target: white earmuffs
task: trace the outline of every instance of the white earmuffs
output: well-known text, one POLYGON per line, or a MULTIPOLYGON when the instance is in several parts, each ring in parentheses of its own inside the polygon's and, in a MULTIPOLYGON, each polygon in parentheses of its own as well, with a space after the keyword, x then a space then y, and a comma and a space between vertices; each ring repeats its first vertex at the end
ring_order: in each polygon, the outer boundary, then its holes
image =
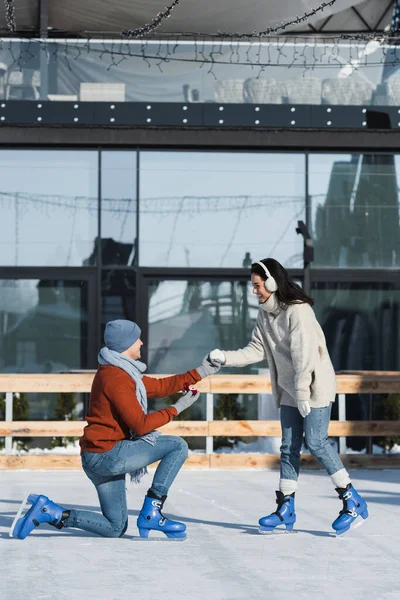
POLYGON ((275 279, 274 279, 265 265, 261 262, 259 262, 255 263, 262 267, 267 276, 267 278, 265 282, 265 289, 269 292, 275 292, 278 290, 278 286, 275 279))

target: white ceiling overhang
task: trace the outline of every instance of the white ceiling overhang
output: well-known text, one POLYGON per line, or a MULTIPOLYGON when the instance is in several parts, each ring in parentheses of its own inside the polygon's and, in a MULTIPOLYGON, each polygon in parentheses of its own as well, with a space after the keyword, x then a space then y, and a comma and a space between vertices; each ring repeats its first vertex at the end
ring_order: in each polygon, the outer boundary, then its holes
MULTIPOLYGON (((278 2, 270 0, 180 0, 171 15, 157 30, 158 34, 187 33, 212 35, 222 31, 226 33, 264 31, 310 12, 320 6, 323 0, 282 0, 278 2)), ((47 0, 48 8, 48 25, 51 32, 65 33, 70 36, 79 35, 86 31, 93 36, 118 36, 123 29, 134 29, 152 21, 156 15, 172 2, 172 0, 93 0, 47 0)), ((286 29, 284 33, 325 33, 382 31, 390 26, 394 0, 336 0, 333 5, 316 14, 306 22, 286 29)), ((16 25, 18 34, 38 35, 40 30, 39 21, 39 0, 14 0, 16 25)), ((5 7, 0 12, 0 28, 6 33, 5 7)))

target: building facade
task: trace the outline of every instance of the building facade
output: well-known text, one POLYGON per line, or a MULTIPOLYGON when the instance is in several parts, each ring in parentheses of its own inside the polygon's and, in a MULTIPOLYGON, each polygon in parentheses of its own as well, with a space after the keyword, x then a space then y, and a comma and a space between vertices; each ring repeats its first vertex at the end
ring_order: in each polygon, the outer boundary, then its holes
MULTIPOLYGON (((0 131, 0 372, 55 372, 94 368, 106 321, 118 318, 134 319, 142 326, 145 359, 150 373, 172 373, 192 368, 214 347, 234 349, 247 343, 258 308, 249 286, 249 267, 254 261, 270 256, 278 259, 301 284, 304 278, 303 237, 295 232, 299 221, 306 223, 316 251, 310 272, 311 292, 336 370, 400 370, 400 242, 399 193, 400 159, 396 115, 400 110, 395 78, 382 57, 366 86, 357 74, 336 88, 332 81, 346 81, 333 74, 327 56, 326 72, 312 78, 289 78, 288 64, 279 67, 282 78, 248 77, 251 63, 236 68, 232 49, 224 49, 230 66, 223 77, 221 64, 208 74, 184 63, 184 45, 179 68, 163 65, 163 73, 145 72, 146 61, 162 58, 163 47, 152 55, 126 58, 138 70, 116 69, 105 84, 98 53, 81 54, 71 68, 71 51, 60 49, 44 80, 42 51, 19 44, 17 67, 4 47, 3 111, 5 116, 0 131)), ((31 398, 29 418, 53 418, 61 413, 59 397, 31 398)), ((362 396, 347 408, 357 418, 368 418, 371 404, 362 396)), ((257 418, 257 399, 245 405, 245 416, 257 418)), ((266 365, 253 365, 246 370, 253 374, 266 365)), ((322 61, 323 50, 317 46, 317 58, 322 61)), ((278 52, 277 46, 261 50, 278 52)))

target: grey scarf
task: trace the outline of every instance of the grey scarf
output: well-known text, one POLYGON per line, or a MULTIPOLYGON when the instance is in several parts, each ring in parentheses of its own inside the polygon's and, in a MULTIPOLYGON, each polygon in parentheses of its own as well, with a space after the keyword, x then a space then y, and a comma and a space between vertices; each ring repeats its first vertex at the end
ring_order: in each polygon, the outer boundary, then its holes
MULTIPOLYGON (((98 361, 100 365, 111 365, 123 369, 135 381, 136 387, 137 397, 142 408, 145 414, 147 414, 147 392, 142 380, 142 375, 147 367, 142 361, 135 361, 116 352, 105 347, 98 353, 98 361)), ((140 439, 154 446, 161 433, 157 431, 153 431, 142 436, 138 436, 131 431, 131 439, 140 439)), ((144 474, 148 472, 146 467, 144 467, 130 473, 131 481, 138 483, 144 474)))

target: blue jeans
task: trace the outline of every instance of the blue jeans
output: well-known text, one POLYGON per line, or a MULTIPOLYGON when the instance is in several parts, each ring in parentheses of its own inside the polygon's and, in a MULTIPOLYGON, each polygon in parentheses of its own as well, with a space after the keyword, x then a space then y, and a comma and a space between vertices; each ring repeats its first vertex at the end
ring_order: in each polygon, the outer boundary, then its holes
POLYGON ((300 469, 300 454, 304 433, 307 446, 311 453, 322 465, 330 476, 344 467, 335 448, 328 441, 328 429, 331 413, 331 405, 321 408, 312 408, 310 414, 303 419, 296 407, 281 405, 281 415, 282 439, 280 465, 281 479, 297 480, 300 469))
POLYGON ((96 487, 98 495, 102 513, 71 509, 70 515, 65 522, 65 527, 76 527, 106 537, 120 537, 125 533, 128 523, 128 514, 126 496, 125 478, 126 474, 159 461, 150 490, 159 497, 167 495, 170 487, 188 455, 188 445, 181 437, 161 435, 154 446, 142 440, 123 440, 117 443, 110 451, 103 453, 83 452, 82 457, 82 467, 86 474, 96 487))

